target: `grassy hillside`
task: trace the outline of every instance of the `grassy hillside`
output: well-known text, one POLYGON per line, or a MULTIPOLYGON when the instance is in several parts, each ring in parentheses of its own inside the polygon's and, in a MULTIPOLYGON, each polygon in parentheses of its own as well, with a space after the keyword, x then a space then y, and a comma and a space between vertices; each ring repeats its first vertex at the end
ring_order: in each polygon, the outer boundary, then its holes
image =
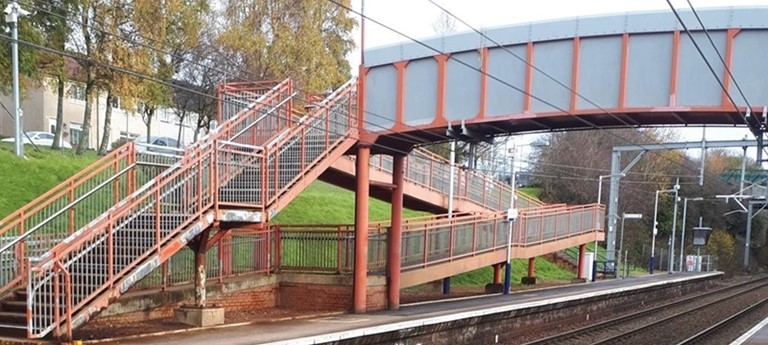
MULTIPOLYGON (((280 224, 354 224, 354 192, 319 181, 315 181, 274 218, 274 222, 280 224)), ((370 221, 381 221, 390 219, 391 204, 375 199, 370 199, 369 217, 370 221)), ((426 215, 428 213, 404 209, 404 218, 426 215)))
POLYGON ((0 218, 4 217, 74 174, 97 159, 96 155, 92 153, 81 156, 76 156, 69 150, 60 152, 42 148, 40 153, 36 151, 30 146, 25 146, 25 152, 28 159, 20 158, 14 155, 12 144, 2 143, 0 147, 0 218))

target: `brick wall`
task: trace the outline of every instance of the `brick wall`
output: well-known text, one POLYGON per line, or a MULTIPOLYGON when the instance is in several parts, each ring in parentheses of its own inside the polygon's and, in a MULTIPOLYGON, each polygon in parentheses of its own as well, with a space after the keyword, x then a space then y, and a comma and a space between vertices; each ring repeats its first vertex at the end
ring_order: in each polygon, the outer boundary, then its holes
POLYGON ((266 286, 258 287, 214 296, 207 298, 207 303, 213 305, 227 308, 227 310, 251 310, 255 309, 275 307, 277 304, 278 284, 272 284, 266 286))
MULTIPOLYGON (((111 304, 107 309, 101 312, 98 318, 102 320, 111 320, 128 322, 144 320, 170 318, 173 314, 173 309, 184 304, 194 303, 194 289, 190 285, 173 287, 165 291, 155 290, 150 290, 130 292, 111 304)), ((247 310, 277 306, 279 284, 277 277, 273 276, 261 276, 239 277, 222 283, 210 282, 207 287, 207 303, 212 305, 223 306, 231 310, 247 310)))
MULTIPOLYGON (((350 311, 353 307, 353 281, 351 276, 296 274, 282 274, 281 279, 279 297, 279 307, 307 311, 327 310, 332 311, 350 311)), ((368 311, 382 310, 387 308, 387 290, 385 277, 369 276, 368 281, 366 301, 366 307, 368 311)))
POLYGON ((321 310, 346 311, 351 309, 352 305, 352 286, 344 286, 320 284, 296 283, 281 283, 280 290, 279 307, 305 311, 317 311, 321 310))
MULTIPOLYGON (((228 310, 252 310, 279 306, 283 308, 305 311, 350 311, 353 306, 353 285, 351 276, 307 274, 283 274, 270 276, 242 277, 229 282, 208 284, 207 305, 224 307, 228 310)), ((173 288, 167 291, 140 291, 127 294, 113 303, 99 315, 98 319, 104 322, 131 322, 145 320, 170 318, 173 314, 173 310, 181 305, 194 303, 194 289, 190 286, 173 288)), ((387 308, 387 289, 384 277, 368 276, 366 307, 368 311, 382 310, 387 308)))

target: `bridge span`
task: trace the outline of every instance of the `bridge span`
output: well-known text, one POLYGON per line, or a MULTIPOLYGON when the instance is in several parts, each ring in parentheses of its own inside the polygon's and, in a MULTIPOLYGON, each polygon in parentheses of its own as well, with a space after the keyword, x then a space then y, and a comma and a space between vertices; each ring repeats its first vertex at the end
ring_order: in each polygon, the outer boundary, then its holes
POLYGON ((728 7, 698 11, 718 51, 741 87, 748 102, 739 95, 731 78, 691 12, 681 12, 682 19, 736 104, 732 103, 710 71, 689 37, 671 12, 645 12, 566 19, 500 27, 484 30, 485 38, 474 32, 460 33, 426 39, 423 43, 407 42, 365 50, 365 65, 361 71, 364 90, 365 127, 381 144, 410 147, 416 139, 426 143, 445 138, 446 127, 465 128, 465 133, 482 136, 566 130, 667 125, 676 126, 705 125, 745 126, 742 114, 748 104, 753 107, 752 112, 763 121, 762 109, 768 102, 768 66, 764 62, 768 57, 764 47, 768 37, 768 7, 728 7))

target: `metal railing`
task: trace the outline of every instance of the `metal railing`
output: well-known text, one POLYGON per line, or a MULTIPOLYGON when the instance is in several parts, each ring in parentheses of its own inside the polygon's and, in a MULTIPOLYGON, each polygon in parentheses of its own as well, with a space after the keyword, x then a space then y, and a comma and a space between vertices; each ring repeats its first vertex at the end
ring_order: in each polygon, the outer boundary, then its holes
POLYGON ((74 232, 98 217, 113 205, 124 198, 135 189, 136 173, 134 169, 136 162, 136 153, 134 143, 129 142, 108 154, 50 190, 4 218, 0 222, 0 289, 0 297, 20 285, 26 276, 25 265, 27 258, 40 256, 46 253, 56 244, 74 232))
MULTIPOLYGON (((354 224, 319 224, 315 225, 271 225, 268 229, 259 231, 234 231, 230 236, 240 239, 227 242, 226 237, 207 254, 207 269, 208 277, 219 280, 244 274, 283 272, 310 272, 317 273, 350 274, 354 268, 354 224)), ((504 213, 483 213, 479 214, 458 214, 448 218, 446 214, 408 218, 403 220, 403 233, 401 253, 401 263, 404 271, 461 259, 490 251, 505 250, 508 242, 509 226, 504 213)), ((602 227, 595 229, 594 217, 605 213, 602 205, 592 205, 569 207, 560 205, 543 209, 522 210, 513 232, 512 247, 529 247, 586 233, 602 231, 602 227), (562 214, 573 213, 568 222, 562 220, 562 214)), ((191 284, 194 279, 192 263, 193 251, 184 248, 171 259, 167 267, 161 267, 137 284, 134 289, 158 288, 180 284, 191 284)), ((386 269, 387 235, 390 225, 389 221, 370 223, 368 234, 368 268, 370 273, 381 273, 386 269)))
MULTIPOLYGON (((457 167, 455 171, 454 193, 456 198, 470 201, 491 211, 505 210, 509 208, 510 202, 511 187, 504 183, 479 172, 457 167)), ((413 183, 445 195, 449 195, 450 181, 450 162, 424 149, 415 149, 406 157, 404 178, 406 182, 413 183)), ((371 168, 391 174, 393 167, 392 156, 378 155, 371 158, 371 168)), ((543 203, 524 194, 517 192, 516 208, 542 207, 543 203)), ((354 160, 353 156, 345 158, 354 160)))
MULTIPOLYGON (((326 162, 328 155, 343 142, 349 142, 357 126, 355 114, 356 83, 353 78, 319 104, 307 115, 301 118, 295 125, 275 136, 262 146, 246 145, 239 143, 223 143, 217 156, 218 168, 223 174, 232 177, 225 181, 221 181, 222 190, 220 202, 221 206, 252 206, 264 208, 270 207, 274 210, 279 210, 292 199, 293 195, 283 198, 294 185, 321 162, 326 162)), ((267 217, 273 217, 277 211, 267 212, 267 217)))
MULTIPOLYGON (((288 108, 291 102, 283 102, 283 95, 290 92, 290 81, 274 87, 269 94, 259 96, 259 102, 245 111, 239 111, 221 126, 219 131, 194 144, 185 150, 182 158, 177 151, 159 152, 160 148, 144 150, 149 168, 163 173, 155 177, 152 173, 137 171, 137 175, 153 176, 151 180, 126 198, 113 200, 110 207, 97 218, 48 251, 40 260, 32 265, 27 284, 29 307, 27 318, 29 338, 38 338, 61 326, 61 320, 70 319, 80 322, 92 312, 87 306, 103 296, 105 291, 117 288, 124 292, 128 287, 118 285, 121 280, 128 286, 148 273, 160 254, 181 249, 177 243, 187 241, 196 234, 188 234, 185 239, 170 240, 186 232, 190 224, 199 223, 197 231, 205 225, 206 213, 215 206, 217 189, 220 182, 230 180, 231 176, 216 175, 215 160, 218 153, 217 140, 240 135, 253 123, 266 118, 262 115, 275 110, 263 108, 276 103, 288 108), (60 283, 56 278, 60 269, 66 270, 72 279, 66 288, 71 290, 72 309, 68 312, 53 308, 47 299, 52 295, 59 299, 60 283)), ((71 329, 74 325, 69 321, 66 326, 71 329)), ((252 134, 249 139, 259 137, 252 134)))
MULTIPOLYGON (((135 192, 109 209, 102 215, 50 250, 39 262, 31 263, 28 290, 31 311, 28 315, 28 338, 40 338, 55 329, 60 330, 63 320, 74 320, 66 324, 68 331, 95 311, 91 304, 103 305, 110 296, 117 295, 161 265, 162 257, 178 252, 183 244, 209 225, 219 205, 220 187, 230 185, 241 176, 249 176, 247 163, 260 165, 263 173, 260 178, 263 207, 290 201, 289 193, 295 182, 319 164, 343 141, 352 142, 351 134, 356 129, 355 110, 356 84, 351 80, 288 130, 280 130, 282 124, 275 127, 278 132, 263 136, 258 128, 272 117, 280 119, 282 114, 291 114, 290 83, 282 83, 260 98, 254 106, 237 112, 213 134, 185 150, 183 157, 135 192), (57 278, 63 269, 72 279, 62 287, 71 290, 72 307, 63 311, 49 303, 50 295, 60 298, 62 283, 57 278), (242 153, 251 148, 246 159, 234 160, 226 158, 242 153), (261 163, 254 159, 261 156, 261 163)), ((160 157, 177 160, 179 155, 154 155, 153 159, 160 157)), ((176 279, 166 274, 162 279, 176 279)), ((152 167, 167 166, 161 162, 152 167)), ((221 264, 220 270, 228 269, 221 264)))

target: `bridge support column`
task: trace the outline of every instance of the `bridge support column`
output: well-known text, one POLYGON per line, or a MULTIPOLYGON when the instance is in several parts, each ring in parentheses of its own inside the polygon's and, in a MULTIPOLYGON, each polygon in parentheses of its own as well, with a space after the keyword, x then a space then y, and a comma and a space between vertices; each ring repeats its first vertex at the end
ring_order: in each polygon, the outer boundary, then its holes
POLYGON ((535 257, 533 258, 529 258, 528 263, 528 277, 534 277, 535 275, 535 257))
POLYGON ((493 284, 502 284, 502 268, 503 264, 496 264, 492 266, 493 268, 493 284))
POLYGON ((581 244, 579 247, 577 277, 577 278, 581 279, 582 278, 587 278, 585 275, 585 268, 584 263, 585 265, 586 244, 581 244))
POLYGON ((369 217, 369 183, 370 147, 366 146, 359 146, 356 161, 356 178, 357 182, 355 200, 355 249, 354 272, 353 295, 353 309, 355 313, 366 313, 366 307, 367 282, 368 258, 368 239, 369 217))
POLYGON ((533 257, 528 259, 528 268, 527 277, 525 277, 521 279, 521 283, 525 285, 535 285, 536 280, 535 277, 535 257, 533 257))
POLYGON ((210 227, 200 233, 190 244, 191 249, 193 249, 195 253, 195 307, 205 307, 206 297, 206 271, 205 267, 207 246, 210 232, 210 227))
POLYGON ((392 182, 395 187, 392 192, 391 197, 391 227, 388 233, 388 272, 389 278, 388 291, 389 309, 394 310, 399 310, 400 297, 399 293, 400 287, 401 263, 402 220, 403 200, 403 196, 404 188, 403 184, 405 156, 393 156, 393 169, 392 182))
POLYGON ((443 278, 442 292, 445 296, 446 295, 450 294, 451 284, 451 277, 445 277, 447 278, 443 278))

